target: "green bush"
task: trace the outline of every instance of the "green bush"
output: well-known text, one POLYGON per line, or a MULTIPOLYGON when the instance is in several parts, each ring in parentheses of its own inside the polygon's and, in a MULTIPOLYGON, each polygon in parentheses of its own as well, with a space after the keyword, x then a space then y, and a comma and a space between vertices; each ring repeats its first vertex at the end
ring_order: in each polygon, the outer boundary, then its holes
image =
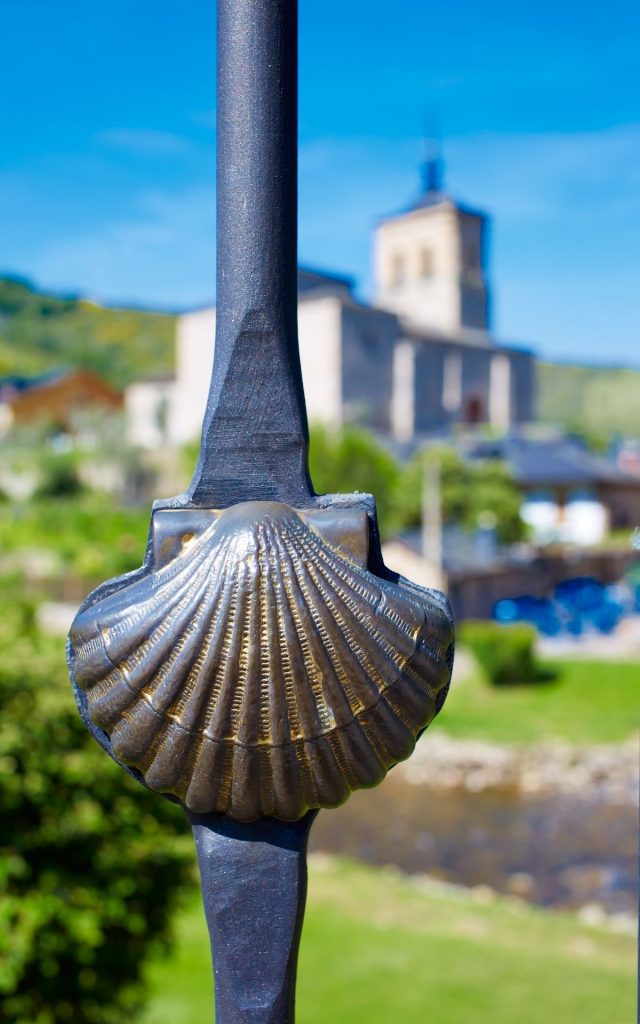
POLYGON ((146 374, 172 372, 175 361, 175 316, 132 309, 110 309, 71 296, 60 297, 43 294, 27 281, 16 278, 0 277, 0 320, 3 324, 0 339, 0 374, 39 374, 61 366, 74 370, 79 369, 91 370, 117 387, 122 387, 146 374))
POLYGON ((437 467, 439 473, 443 520, 446 524, 458 526, 465 530, 474 531, 488 518, 494 522, 498 541, 507 545, 526 538, 526 526, 520 516, 523 495, 505 463, 499 460, 473 463, 468 462, 452 447, 445 445, 435 445, 418 451, 404 469, 402 481, 397 493, 400 503, 398 515, 405 526, 419 527, 422 511, 422 498, 426 471, 429 465, 437 467))
POLYGON ((491 683, 496 686, 521 685, 539 682, 543 677, 535 655, 535 646, 536 633, 533 627, 525 624, 501 625, 487 621, 465 621, 458 628, 458 636, 460 644, 470 649, 483 669, 491 683))
POLYGON ((134 1019, 143 998, 142 971, 150 953, 168 942, 170 921, 180 890, 190 876, 192 860, 187 824, 178 808, 134 782, 101 751, 82 725, 73 702, 60 640, 43 635, 38 629, 33 607, 9 581, 2 580, 0 690, 0 1020, 19 1024, 117 1024, 134 1019))
POLYGON ((347 426, 340 432, 333 432, 320 425, 314 425, 311 430, 310 457, 310 471, 316 494, 361 492, 373 494, 376 500, 381 534, 385 539, 405 524, 397 516, 397 494, 401 479, 401 468, 391 453, 376 440, 375 436, 365 429, 347 426))
POLYGON ((82 494, 85 488, 79 476, 77 460, 72 453, 54 454, 46 453, 41 459, 41 478, 35 493, 35 499, 63 498, 67 499, 76 497, 82 494))
MULTIPOLYGON (((358 491, 372 494, 376 500, 381 534, 384 541, 399 531, 418 528, 422 519, 425 479, 430 465, 438 468, 443 521, 471 533, 488 520, 495 525, 497 540, 503 544, 509 544, 526 539, 527 528, 520 516, 523 495, 505 463, 499 460, 473 463, 466 462, 458 451, 450 445, 434 445, 419 450, 408 463, 403 464, 367 429, 348 425, 339 431, 331 430, 321 424, 311 426, 309 458, 310 472, 316 493, 350 493, 358 491)), ((195 443, 183 449, 183 463, 186 480, 190 477, 196 463, 199 445, 195 443)))
POLYGON ((86 580, 105 579, 128 572, 140 566, 143 558, 149 526, 150 515, 148 508, 117 508, 100 494, 83 494, 80 498, 72 499, 52 498, 32 501, 26 504, 13 503, 0 505, 0 556, 16 555, 24 551, 48 550, 56 553, 61 573, 86 580))

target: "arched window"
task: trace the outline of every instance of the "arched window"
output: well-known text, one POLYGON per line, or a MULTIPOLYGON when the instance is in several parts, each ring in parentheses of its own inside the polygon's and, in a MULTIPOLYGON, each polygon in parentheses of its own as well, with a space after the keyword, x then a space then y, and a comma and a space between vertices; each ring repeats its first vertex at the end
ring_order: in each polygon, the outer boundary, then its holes
POLYGON ((393 258, 392 263, 392 285, 397 286, 401 285, 405 282, 406 276, 406 261, 404 255, 400 254, 396 254, 393 258))
POLYGON ((423 248, 420 253, 420 261, 419 265, 420 269, 420 277, 423 279, 427 279, 433 276, 434 272, 434 259, 432 250, 428 248, 423 248))
POLYGON ((485 422, 486 418, 485 404, 482 395, 476 392, 472 392, 464 396, 463 411, 463 422, 468 425, 473 426, 485 422))

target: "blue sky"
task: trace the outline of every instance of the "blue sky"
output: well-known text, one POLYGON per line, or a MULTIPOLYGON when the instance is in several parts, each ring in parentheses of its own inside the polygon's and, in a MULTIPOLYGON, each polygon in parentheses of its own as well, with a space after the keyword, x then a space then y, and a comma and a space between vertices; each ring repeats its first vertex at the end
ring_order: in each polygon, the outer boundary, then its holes
MULTIPOLYGON (((592 362, 640 362, 640 4, 540 0, 536 5, 464 0, 438 4, 422 0, 301 0, 300 257, 303 263, 356 276, 362 296, 370 290, 369 236, 376 217, 405 207, 416 195, 425 115, 437 118, 444 136, 448 189, 456 196, 493 214, 492 274, 496 333, 504 339, 533 345, 546 356, 592 362)), ((181 309, 213 299, 215 246, 215 0, 0 0, 2 35, 0 134, 0 270, 27 275, 43 286, 77 292, 102 301, 181 309)))

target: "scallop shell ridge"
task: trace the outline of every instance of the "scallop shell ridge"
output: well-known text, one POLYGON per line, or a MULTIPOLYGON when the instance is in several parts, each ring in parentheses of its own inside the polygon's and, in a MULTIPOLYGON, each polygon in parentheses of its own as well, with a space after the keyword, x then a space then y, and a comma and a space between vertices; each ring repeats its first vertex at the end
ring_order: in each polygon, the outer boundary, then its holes
POLYGON ((150 788, 177 796, 194 813, 224 812, 243 822, 266 816, 295 821, 312 808, 338 806, 354 790, 378 784, 393 765, 409 756, 417 738, 440 708, 450 679, 451 621, 445 606, 434 593, 376 577, 326 539, 303 514, 277 503, 253 503, 226 510, 166 563, 78 614, 70 635, 76 683, 87 693, 90 718, 109 736, 116 759, 140 771, 150 788))

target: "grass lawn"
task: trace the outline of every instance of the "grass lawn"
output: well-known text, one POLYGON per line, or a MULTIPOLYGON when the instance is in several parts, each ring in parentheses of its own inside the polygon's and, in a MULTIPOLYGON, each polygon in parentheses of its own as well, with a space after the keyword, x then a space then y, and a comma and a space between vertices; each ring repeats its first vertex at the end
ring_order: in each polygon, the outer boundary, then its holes
POLYGON ((479 739, 497 743, 532 744, 558 738, 575 745, 619 742, 630 739, 640 724, 640 667, 637 663, 614 661, 558 660, 544 664, 558 673, 554 682, 526 686, 492 687, 478 668, 454 682, 444 708, 433 729, 441 729, 453 737, 479 739))
MULTIPOLYGON (((421 1024, 425 1021, 442 1024, 621 1024, 635 1020, 635 939, 585 926, 572 914, 545 911, 504 899, 482 904, 468 892, 422 885, 391 872, 366 868, 338 860, 313 857, 310 872, 310 896, 303 937, 298 990, 297 1024, 421 1024)), ((207 933, 199 905, 195 901, 179 916, 177 945, 170 959, 155 963, 150 970, 151 1003, 139 1024, 200 1024, 211 1019, 212 997, 207 933)))

